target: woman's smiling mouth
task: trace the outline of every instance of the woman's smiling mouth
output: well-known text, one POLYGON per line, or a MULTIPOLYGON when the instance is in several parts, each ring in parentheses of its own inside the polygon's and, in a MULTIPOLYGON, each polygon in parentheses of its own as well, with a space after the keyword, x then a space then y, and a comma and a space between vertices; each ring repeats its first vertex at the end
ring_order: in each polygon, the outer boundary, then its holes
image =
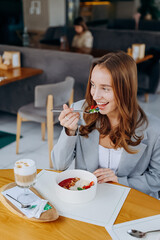
POLYGON ((100 108, 98 109, 104 109, 106 105, 110 104, 108 103, 110 102, 104 103, 96 102, 98 107, 100 108))

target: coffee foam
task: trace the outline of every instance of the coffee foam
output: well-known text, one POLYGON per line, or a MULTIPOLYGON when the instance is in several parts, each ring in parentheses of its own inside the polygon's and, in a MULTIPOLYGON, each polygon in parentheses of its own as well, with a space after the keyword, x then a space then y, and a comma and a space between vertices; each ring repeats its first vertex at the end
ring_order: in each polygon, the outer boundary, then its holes
POLYGON ((31 175, 36 172, 36 166, 34 161, 30 159, 23 159, 16 161, 14 168, 15 175, 16 174, 25 176, 30 175, 31 175))

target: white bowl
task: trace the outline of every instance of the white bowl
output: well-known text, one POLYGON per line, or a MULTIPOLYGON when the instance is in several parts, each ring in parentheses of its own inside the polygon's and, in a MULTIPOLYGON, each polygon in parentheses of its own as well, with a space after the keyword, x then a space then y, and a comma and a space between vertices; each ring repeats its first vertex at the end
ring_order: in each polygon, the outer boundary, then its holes
POLYGON ((56 188, 56 193, 61 200, 66 202, 73 203, 84 203, 90 201, 95 198, 96 193, 97 185, 97 179, 95 175, 89 172, 88 171, 75 169, 76 170, 67 170, 58 174, 58 175, 56 178, 56 184, 55 190, 56 188), (62 187, 58 185, 60 182, 68 178, 71 178, 78 177, 85 180, 90 181, 94 181, 94 185, 91 188, 80 191, 69 190, 62 187))

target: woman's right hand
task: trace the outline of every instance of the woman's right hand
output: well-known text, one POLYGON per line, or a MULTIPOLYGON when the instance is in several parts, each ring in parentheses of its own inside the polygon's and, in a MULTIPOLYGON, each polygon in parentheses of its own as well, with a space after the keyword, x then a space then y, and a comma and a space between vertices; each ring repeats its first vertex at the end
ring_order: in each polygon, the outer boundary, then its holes
POLYGON ((66 131, 67 135, 72 136, 74 136, 78 127, 78 123, 80 115, 78 112, 73 112, 73 109, 68 107, 65 103, 63 106, 63 110, 64 109, 60 114, 59 119, 61 125, 66 128, 66 131))

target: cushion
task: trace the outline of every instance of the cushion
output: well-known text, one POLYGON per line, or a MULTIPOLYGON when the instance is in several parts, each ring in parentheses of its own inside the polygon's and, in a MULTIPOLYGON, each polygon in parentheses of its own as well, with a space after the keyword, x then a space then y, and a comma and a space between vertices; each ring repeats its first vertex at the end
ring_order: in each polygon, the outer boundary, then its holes
POLYGON ((135 20, 133 19, 115 19, 113 20, 109 20, 107 27, 107 28, 112 29, 135 29, 135 20))
POLYGON ((156 20, 140 20, 139 25, 139 30, 154 31, 160 31, 160 21, 156 20))

